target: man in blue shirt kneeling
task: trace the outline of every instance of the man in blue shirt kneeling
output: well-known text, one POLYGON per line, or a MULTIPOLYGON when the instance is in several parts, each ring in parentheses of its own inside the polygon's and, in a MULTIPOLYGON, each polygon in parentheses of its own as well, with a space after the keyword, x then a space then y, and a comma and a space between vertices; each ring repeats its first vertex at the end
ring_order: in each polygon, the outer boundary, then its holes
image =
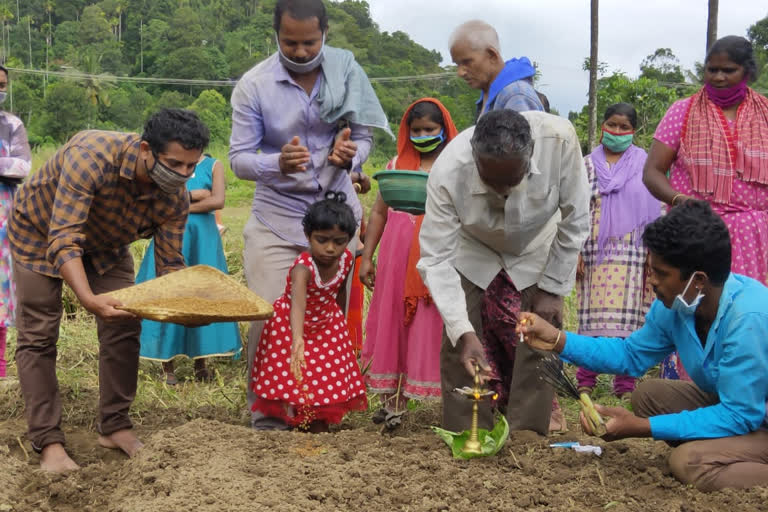
MULTIPOLYGON (((765 426, 768 392, 768 289, 758 281, 731 272, 731 243, 727 227, 706 202, 689 200, 646 227, 643 237, 650 253, 650 280, 657 297, 647 316, 645 325, 626 339, 596 338, 562 332, 530 312, 521 315, 525 325, 519 327, 527 344, 535 348, 560 353, 565 360, 598 372, 639 376, 676 349, 693 382, 655 379, 643 381, 631 396, 634 414, 620 407, 596 407, 606 420, 606 441, 634 437, 652 437, 675 446, 669 461, 672 472, 678 479, 703 491, 768 485, 768 431, 765 426)), ((592 433, 582 417, 582 426, 588 434, 592 433)))

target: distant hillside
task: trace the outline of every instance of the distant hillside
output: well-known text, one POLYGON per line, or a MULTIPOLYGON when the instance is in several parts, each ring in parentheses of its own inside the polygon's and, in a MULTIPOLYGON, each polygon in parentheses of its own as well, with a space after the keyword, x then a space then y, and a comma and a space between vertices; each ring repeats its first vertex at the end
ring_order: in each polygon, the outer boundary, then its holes
MULTIPOLYGON (((226 142, 229 132, 229 98, 232 86, 148 84, 114 80, 114 76, 207 80, 237 79, 249 68, 276 50, 272 21, 273 0, 29 0, 14 0, 0 0, 0 19, 7 37, 3 39, 2 52, 11 67, 93 75, 85 80, 72 80, 62 76, 13 74, 12 109, 26 121, 33 143, 60 142, 75 132, 86 127, 137 130, 148 113, 161 106, 184 106, 203 111, 217 142, 226 142)), ((340 2, 326 2, 330 18, 329 44, 351 50, 370 77, 409 77, 443 72, 440 53, 415 44, 405 32, 383 33, 371 17, 367 1, 348 0, 340 2)), ((407 104, 423 96, 436 96, 445 102, 461 128, 471 124, 476 93, 455 76, 380 83, 373 84, 391 123, 396 126, 407 104)), ((378 151, 391 154, 395 146, 378 134, 378 151)))

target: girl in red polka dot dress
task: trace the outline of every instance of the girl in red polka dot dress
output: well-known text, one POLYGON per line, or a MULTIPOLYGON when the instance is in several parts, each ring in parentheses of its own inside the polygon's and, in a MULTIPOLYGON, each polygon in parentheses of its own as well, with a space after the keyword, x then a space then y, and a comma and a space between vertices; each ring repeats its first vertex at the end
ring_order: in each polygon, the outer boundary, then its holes
POLYGON ((356 221, 343 193, 328 192, 325 199, 310 206, 303 220, 304 231, 309 241, 309 251, 301 254, 291 266, 284 293, 274 304, 275 314, 264 326, 254 361, 251 386, 257 397, 252 408, 270 417, 280 418, 289 425, 313 432, 327 431, 330 423, 340 423, 347 411, 368 409, 365 389, 343 312, 346 299, 346 283, 355 258, 346 248, 357 228, 356 221))

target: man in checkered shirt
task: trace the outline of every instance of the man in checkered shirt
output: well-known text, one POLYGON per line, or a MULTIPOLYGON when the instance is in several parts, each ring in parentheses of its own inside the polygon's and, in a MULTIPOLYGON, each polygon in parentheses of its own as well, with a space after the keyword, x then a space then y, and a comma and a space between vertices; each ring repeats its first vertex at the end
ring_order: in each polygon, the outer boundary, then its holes
POLYGON ((140 319, 115 307, 121 303, 105 294, 134 284, 134 265, 128 246, 137 239, 154 237, 158 276, 184 267, 182 240, 190 202, 185 185, 209 140, 209 130, 192 111, 165 108, 148 119, 142 135, 92 130, 78 133, 18 189, 8 227, 17 291, 17 369, 25 403, 29 437, 33 448, 41 454, 41 468, 55 473, 79 468, 65 451, 61 420, 61 402, 56 375, 56 355, 62 309, 62 283, 66 282, 86 309, 95 315, 99 342, 99 442, 103 447, 119 449, 132 457, 142 445, 133 431, 128 412, 136 392, 139 355, 140 319))

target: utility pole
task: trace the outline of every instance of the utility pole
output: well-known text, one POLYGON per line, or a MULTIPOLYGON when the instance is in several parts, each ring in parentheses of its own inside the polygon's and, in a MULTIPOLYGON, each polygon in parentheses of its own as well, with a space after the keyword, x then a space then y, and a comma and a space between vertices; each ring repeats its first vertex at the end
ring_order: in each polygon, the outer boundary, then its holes
POLYGON ((705 56, 711 47, 717 39, 718 23, 719 0, 708 0, 708 21, 707 28, 706 49, 705 56))
POLYGON ((594 147, 597 125, 597 85, 598 63, 598 35, 599 15, 598 0, 591 0, 591 14, 590 31, 591 35, 590 46, 589 89, 588 100, 588 149, 590 150, 594 147))

